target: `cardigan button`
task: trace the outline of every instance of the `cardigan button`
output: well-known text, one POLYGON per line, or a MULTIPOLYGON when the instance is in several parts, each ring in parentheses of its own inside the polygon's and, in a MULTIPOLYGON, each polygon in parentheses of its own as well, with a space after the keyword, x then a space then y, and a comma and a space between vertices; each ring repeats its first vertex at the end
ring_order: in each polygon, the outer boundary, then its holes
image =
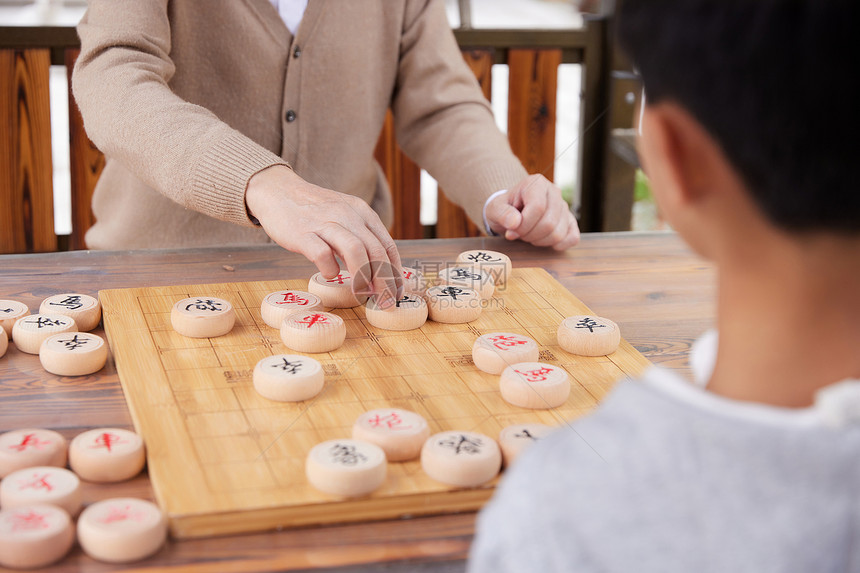
POLYGON ((294 50, 293 51, 293 57, 297 59, 298 58, 301 56, 302 52, 300 46, 295 46, 294 50))
POLYGON ((286 113, 285 118, 288 123, 292 123, 296 120, 297 116, 294 110, 288 110, 286 113))

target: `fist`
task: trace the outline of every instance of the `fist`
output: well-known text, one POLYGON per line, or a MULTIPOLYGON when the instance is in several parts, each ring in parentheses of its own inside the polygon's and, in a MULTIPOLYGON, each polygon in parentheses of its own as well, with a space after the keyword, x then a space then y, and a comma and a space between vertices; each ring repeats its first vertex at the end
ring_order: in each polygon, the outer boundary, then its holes
POLYGON ((506 193, 500 195, 491 200, 486 209, 487 221, 493 231, 509 240, 521 239, 534 245, 551 247, 556 250, 564 250, 573 246, 579 242, 580 234, 576 220, 561 195, 560 189, 541 175, 530 175, 521 181, 506 193))

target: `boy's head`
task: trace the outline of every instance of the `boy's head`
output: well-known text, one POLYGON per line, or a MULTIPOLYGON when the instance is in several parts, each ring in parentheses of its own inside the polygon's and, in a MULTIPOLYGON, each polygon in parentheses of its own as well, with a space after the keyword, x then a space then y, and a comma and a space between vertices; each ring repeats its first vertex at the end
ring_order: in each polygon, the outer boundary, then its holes
POLYGON ((857 72, 858 48, 853 36, 860 16, 860 1, 846 0, 623 0, 619 16, 619 41, 643 77, 648 107, 665 103, 676 104, 693 118, 717 145, 757 207, 773 225, 787 231, 827 231, 860 235, 860 158, 855 157, 859 102, 851 84, 857 72))

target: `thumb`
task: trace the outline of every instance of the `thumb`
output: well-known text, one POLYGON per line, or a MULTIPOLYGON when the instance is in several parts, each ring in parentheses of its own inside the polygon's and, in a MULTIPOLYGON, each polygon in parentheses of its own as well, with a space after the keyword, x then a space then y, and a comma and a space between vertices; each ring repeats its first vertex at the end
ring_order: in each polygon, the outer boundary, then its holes
POLYGON ((502 235, 506 231, 518 228, 522 221, 522 213, 507 201, 513 194, 507 193, 493 199, 487 206, 486 215, 491 228, 502 235))

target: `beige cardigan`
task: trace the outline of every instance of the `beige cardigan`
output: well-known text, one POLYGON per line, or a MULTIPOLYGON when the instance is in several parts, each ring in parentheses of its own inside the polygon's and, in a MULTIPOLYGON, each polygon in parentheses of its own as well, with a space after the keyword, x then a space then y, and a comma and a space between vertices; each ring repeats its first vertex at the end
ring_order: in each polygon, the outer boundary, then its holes
POLYGON ((480 221, 483 202, 494 191, 510 187, 527 174, 495 124, 474 77, 464 63, 448 24, 442 0, 310 0, 297 35, 293 38, 269 0, 92 0, 78 29, 83 47, 73 75, 74 94, 83 115, 88 134, 109 159, 92 198, 97 221, 85 238, 92 249, 119 249, 266 243, 268 237, 249 221, 243 196, 250 176, 269 166, 285 162, 309 182, 363 198, 372 204, 387 225, 391 220, 390 193, 372 154, 389 104, 394 112, 397 137, 406 153, 431 173, 475 221, 480 221))

